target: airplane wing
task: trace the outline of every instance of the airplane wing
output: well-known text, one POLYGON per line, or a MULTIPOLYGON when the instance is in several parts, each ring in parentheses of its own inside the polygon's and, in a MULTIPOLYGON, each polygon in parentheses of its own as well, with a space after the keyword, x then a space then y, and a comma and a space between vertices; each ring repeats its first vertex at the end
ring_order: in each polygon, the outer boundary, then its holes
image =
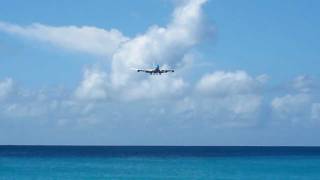
POLYGON ((162 73, 174 72, 174 70, 161 70, 161 74, 162 73))
POLYGON ((137 69, 137 72, 139 72, 152 73, 153 71, 154 70, 141 69, 137 69))

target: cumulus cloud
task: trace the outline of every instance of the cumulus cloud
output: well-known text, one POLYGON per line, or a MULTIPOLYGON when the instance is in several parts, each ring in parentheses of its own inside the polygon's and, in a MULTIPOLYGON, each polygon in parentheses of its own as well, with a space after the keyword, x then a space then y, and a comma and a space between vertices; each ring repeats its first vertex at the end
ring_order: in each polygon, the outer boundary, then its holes
POLYGON ((293 95, 289 94, 284 96, 274 98, 271 103, 272 108, 275 112, 281 116, 289 116, 287 115, 293 116, 297 116, 305 112, 308 107, 310 103, 310 96, 307 94, 297 94, 293 95))
POLYGON ((202 100, 202 109, 208 109, 205 107, 210 107, 207 111, 208 114, 213 113, 213 118, 219 119, 219 118, 223 119, 229 124, 253 124, 252 120, 255 119, 258 112, 260 108, 262 101, 262 95, 260 94, 260 90, 266 81, 268 76, 262 75, 255 77, 250 76, 244 71, 226 72, 222 71, 218 71, 213 73, 209 74, 203 76, 196 85, 195 89, 198 95, 204 96, 205 100, 202 100))
POLYGON ((83 100, 92 100, 103 99, 107 98, 108 93, 107 90, 108 86, 107 81, 108 83, 107 74, 104 72, 100 71, 97 69, 86 69, 84 73, 84 77, 79 87, 76 89, 75 94, 76 97, 83 100))
POLYGON ((183 99, 177 103, 176 112, 180 118, 185 121, 196 122, 200 124, 205 124, 212 128, 231 127, 248 127, 257 125, 259 122, 259 111, 261 104, 261 96, 257 95, 232 95, 232 96, 221 98, 223 97, 187 97, 183 99))
POLYGON ((226 72, 222 71, 218 71, 213 73, 205 75, 196 83, 194 90, 193 96, 184 99, 178 103, 178 108, 179 112, 188 114, 187 116, 195 118, 200 117, 204 120, 211 122, 212 127, 231 126, 250 126, 254 125, 258 122, 257 119, 262 102, 262 95, 260 91, 268 76, 263 75, 255 77, 250 76, 244 71, 226 72))
POLYGON ((1 81, 0 82, 0 100, 5 98, 12 92, 13 88, 13 80, 11 78, 7 78, 1 81))
POLYGON ((48 89, 30 90, 16 86, 14 88, 15 93, 13 97, 7 100, 0 103, 0 119, 1 123, 6 120, 23 120, 14 122, 27 122, 31 123, 36 122, 36 124, 44 124, 48 123, 52 126, 59 126, 62 120, 70 122, 73 122, 73 125, 82 124, 87 123, 89 120, 93 122, 101 118, 96 118, 91 115, 96 112, 94 112, 95 104, 91 102, 85 101, 80 101, 72 96, 72 93, 66 90, 52 87, 48 89), (81 121, 81 124, 79 121, 82 119, 86 119, 86 122, 81 121))
POLYGON ((4 117, 9 118, 15 118, 13 119, 22 118, 41 118, 45 117, 48 113, 48 107, 47 105, 40 102, 32 101, 31 102, 27 102, 11 103, 8 104, 4 107, 3 112, 2 111, 4 117))
POLYGON ((44 118, 50 110, 52 104, 47 101, 48 92, 43 92, 42 90, 36 91, 32 91, 15 87, 15 96, 10 99, 0 104, 0 117, 2 117, 2 121, 4 119, 9 119, 11 118, 16 119, 23 118, 21 119, 30 118, 44 118))
POLYGON ((160 98, 167 98, 173 96, 179 95, 179 94, 183 93, 183 89, 187 86, 186 82, 182 80, 184 79, 178 78, 173 78, 165 76, 157 76, 159 77, 154 77, 146 78, 148 79, 142 81, 134 87, 132 87, 128 90, 125 91, 125 94, 126 98, 133 100, 138 99, 142 99, 151 98, 155 99, 160 98))
POLYGON ((271 106, 275 119, 279 119, 293 122, 294 123, 303 123, 310 122, 317 119, 318 109, 317 101, 319 100, 318 95, 314 92, 317 92, 316 85, 315 87, 316 82, 313 78, 306 76, 302 75, 297 77, 292 80, 289 86, 288 92, 282 96, 275 97, 271 102, 271 106))
POLYGON ((220 95, 239 94, 245 94, 255 92, 261 85, 261 84, 265 82, 267 77, 264 75, 259 76, 255 78, 252 77, 248 75, 245 71, 227 72, 222 71, 218 71, 211 74, 208 74, 202 77, 196 86, 197 91, 198 91, 203 94, 211 95, 215 95, 222 96, 220 95))
POLYGON ((293 83, 291 83, 294 90, 304 93, 306 93, 310 92, 313 84, 313 82, 312 78, 309 77, 304 75, 302 75, 297 77, 291 82, 293 83))

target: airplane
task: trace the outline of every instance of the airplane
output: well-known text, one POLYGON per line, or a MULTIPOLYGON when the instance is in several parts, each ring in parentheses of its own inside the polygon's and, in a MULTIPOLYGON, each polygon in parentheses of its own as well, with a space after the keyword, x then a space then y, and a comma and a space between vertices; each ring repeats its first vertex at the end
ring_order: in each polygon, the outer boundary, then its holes
POLYGON ((143 72, 151 74, 149 75, 157 74, 161 75, 163 73, 174 72, 174 70, 161 70, 159 65, 157 65, 155 69, 137 69, 137 72, 143 72))

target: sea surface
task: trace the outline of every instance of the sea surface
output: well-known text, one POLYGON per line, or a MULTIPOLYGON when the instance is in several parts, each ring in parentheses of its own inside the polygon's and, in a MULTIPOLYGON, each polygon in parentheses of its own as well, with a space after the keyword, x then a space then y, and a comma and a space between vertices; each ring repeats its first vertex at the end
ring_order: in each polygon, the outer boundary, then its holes
POLYGON ((15 179, 19 180, 28 179, 62 179, 66 180, 91 179, 241 179, 245 180, 250 179, 270 179, 274 180, 297 179, 320 179, 320 147, 226 147, 220 146, 214 147, 150 146, 0 146, 0 179, 7 180, 15 179))

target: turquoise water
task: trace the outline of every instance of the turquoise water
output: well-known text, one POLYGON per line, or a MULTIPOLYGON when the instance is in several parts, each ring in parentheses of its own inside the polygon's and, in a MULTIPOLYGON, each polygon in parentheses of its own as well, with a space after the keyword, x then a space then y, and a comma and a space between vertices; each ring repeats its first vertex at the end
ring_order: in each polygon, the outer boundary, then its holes
POLYGON ((144 147, 127 148, 116 147, 112 148, 104 147, 92 147, 88 148, 78 147, 31 147, 27 148, 21 147, 8 147, 0 148, 0 179, 320 179, 320 152, 319 148, 311 149, 271 149, 252 148, 250 149, 233 147, 233 150, 228 147, 211 148, 207 147, 194 148, 182 147, 175 148, 157 147, 148 148, 144 147))

